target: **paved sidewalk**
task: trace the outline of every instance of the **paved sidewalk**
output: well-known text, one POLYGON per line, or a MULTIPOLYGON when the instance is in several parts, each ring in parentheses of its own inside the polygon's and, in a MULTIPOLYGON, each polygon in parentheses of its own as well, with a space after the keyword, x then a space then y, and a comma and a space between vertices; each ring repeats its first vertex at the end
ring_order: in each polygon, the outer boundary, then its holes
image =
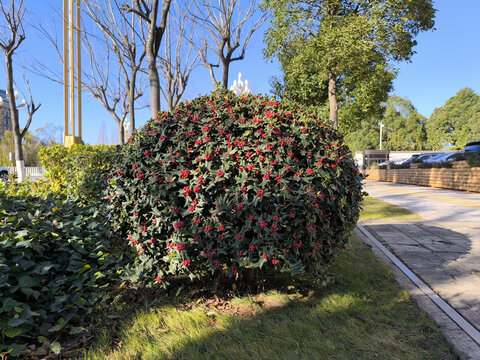
MULTIPOLYGON (((480 331, 480 194, 435 189, 404 185, 373 182, 367 181, 366 190, 370 195, 406 208, 419 214, 425 220, 410 221, 372 220, 360 222, 373 236, 392 252, 409 268, 478 330, 480 331)), ((462 357, 465 358, 480 359, 480 346, 478 346, 478 357, 462 357)))

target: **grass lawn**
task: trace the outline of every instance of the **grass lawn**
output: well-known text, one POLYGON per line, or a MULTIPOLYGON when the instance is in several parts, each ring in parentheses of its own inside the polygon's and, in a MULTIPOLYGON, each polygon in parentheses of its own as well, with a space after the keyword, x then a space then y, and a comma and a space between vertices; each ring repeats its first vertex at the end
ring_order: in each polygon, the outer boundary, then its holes
POLYGON ((370 220, 381 219, 404 220, 420 220, 422 219, 419 215, 401 207, 391 204, 382 200, 367 196, 364 200, 362 204, 363 209, 360 215, 360 219, 370 220))
MULTIPOLYGON (((121 314, 111 313, 111 317, 122 315, 124 319, 98 332, 92 349, 83 352, 80 358, 93 359, 322 359, 455 359, 453 352, 443 338, 438 328, 410 298, 407 292, 398 286, 387 266, 377 260, 368 247, 357 236, 352 236, 349 246, 342 251, 335 264, 329 268, 329 273, 334 275, 334 280, 326 285, 314 285, 299 281, 292 283, 285 282, 281 290, 221 299, 213 296, 198 296, 186 293, 180 297, 171 296, 155 306, 121 314)), ((366 198, 364 213, 370 214, 378 204, 375 199, 366 198)), ((387 209, 383 216, 399 213, 382 205, 381 209, 387 209)), ((402 211, 401 216, 408 216, 402 211)))

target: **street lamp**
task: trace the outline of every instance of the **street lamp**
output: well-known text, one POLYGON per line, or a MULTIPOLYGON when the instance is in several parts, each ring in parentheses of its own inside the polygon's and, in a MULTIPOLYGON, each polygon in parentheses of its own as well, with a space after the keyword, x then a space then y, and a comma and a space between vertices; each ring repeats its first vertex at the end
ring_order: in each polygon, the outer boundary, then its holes
POLYGON ((384 125, 381 120, 379 124, 380 128, 380 142, 379 149, 382 150, 382 130, 385 125, 384 125))

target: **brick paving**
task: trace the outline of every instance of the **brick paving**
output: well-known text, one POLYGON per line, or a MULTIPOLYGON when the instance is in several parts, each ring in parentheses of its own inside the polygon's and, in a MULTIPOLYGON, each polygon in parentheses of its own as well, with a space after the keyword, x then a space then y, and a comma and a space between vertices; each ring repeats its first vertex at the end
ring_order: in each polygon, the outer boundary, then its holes
POLYGON ((403 207, 420 215, 424 219, 415 221, 365 220, 359 221, 373 236, 392 252, 409 268, 478 330, 480 329, 480 194, 454 191, 440 190, 422 187, 367 181, 365 190, 372 196, 403 207))

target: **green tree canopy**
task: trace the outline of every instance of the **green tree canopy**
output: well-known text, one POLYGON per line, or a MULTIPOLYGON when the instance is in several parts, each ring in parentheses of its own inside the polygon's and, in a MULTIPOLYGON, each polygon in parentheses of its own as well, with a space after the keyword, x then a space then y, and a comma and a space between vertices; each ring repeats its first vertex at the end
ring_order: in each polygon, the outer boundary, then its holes
POLYGON ((278 57, 284 73, 283 79, 275 85, 278 94, 308 105, 328 106, 331 120, 336 124, 340 121, 342 128, 359 126, 358 121, 364 119, 379 118, 382 112, 380 103, 386 99, 396 72, 391 63, 411 58, 416 41, 414 39, 417 33, 433 28, 435 11, 432 5, 432 0, 314 0, 310 1, 288 0, 264 0, 263 7, 272 11, 271 24, 265 35, 266 48, 265 53, 266 58, 278 57))
MULTIPOLYGON (((22 148, 24 156, 25 166, 39 166, 38 154, 39 150, 42 145, 40 139, 31 133, 32 132, 27 131, 24 136, 22 140, 22 148)), ((15 158, 15 149, 14 144, 13 135, 11 131, 7 130, 0 139, 0 166, 4 166, 9 167, 13 165, 12 161, 9 158, 9 153, 12 153, 13 158, 15 158)))
POLYGON ((345 142, 348 146, 352 152, 367 150, 372 150, 379 149, 379 125, 378 121, 372 121, 366 120, 361 122, 360 126, 354 131, 349 131, 344 134, 345 142))
POLYGON ((390 95, 387 101, 383 123, 385 125, 383 141, 385 145, 385 149, 400 151, 417 150, 421 150, 425 148, 426 142, 426 132, 425 128, 426 118, 417 112, 415 108, 409 100, 395 95, 390 95))
MULTIPOLYGON (((426 118, 420 114, 418 112, 409 100, 392 94, 385 103, 384 116, 380 118, 384 126, 382 133, 382 148, 397 151, 421 150, 425 148, 426 142, 426 132, 425 128, 426 118)), ((379 149, 380 129, 380 124, 379 120, 364 120, 359 127, 354 130, 346 131, 345 136, 345 141, 352 151, 358 151, 370 149, 379 149)))
POLYGON ((428 139, 427 144, 427 148, 437 150, 451 148, 462 149, 468 141, 480 140, 480 96, 469 88, 464 88, 454 96, 447 100, 443 106, 434 110, 426 124, 426 130, 428 139))

